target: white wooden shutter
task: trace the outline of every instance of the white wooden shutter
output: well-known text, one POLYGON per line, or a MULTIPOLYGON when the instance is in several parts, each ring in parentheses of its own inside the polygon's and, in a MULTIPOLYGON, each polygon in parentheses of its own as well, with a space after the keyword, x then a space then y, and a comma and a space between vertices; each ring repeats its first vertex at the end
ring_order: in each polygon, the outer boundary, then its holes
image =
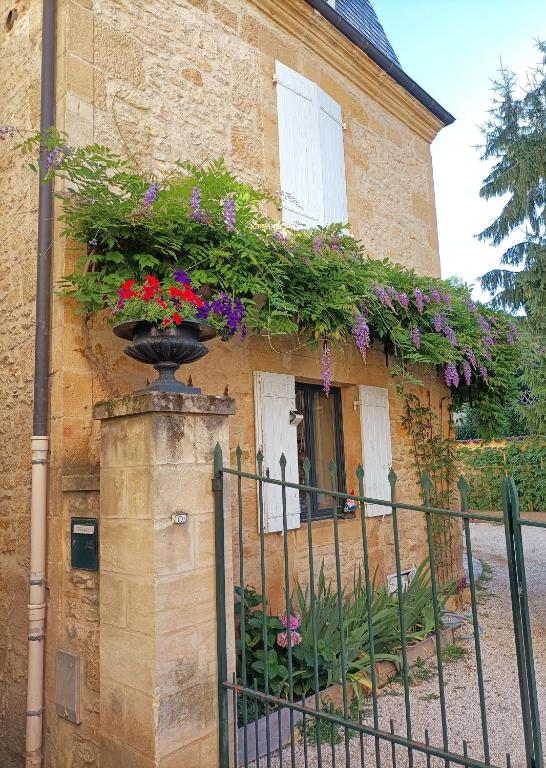
POLYGON ((280 62, 276 62, 277 100, 281 188, 283 195, 283 224, 294 227, 312 227, 340 221, 347 223, 347 206, 342 117, 341 107, 314 83, 280 62))
POLYGON ((321 170, 319 129, 317 117, 317 89, 316 85, 281 63, 276 61, 277 95, 281 188, 283 195, 283 224, 294 227, 312 227, 321 224, 323 220, 322 183, 321 170))
MULTIPOLYGON (((365 492, 366 496, 382 500, 390 500, 390 485, 388 479, 388 474, 392 464, 391 438, 388 397, 388 389, 361 385, 359 389, 360 393, 361 432, 362 440, 365 492)), ((367 516, 383 515, 391 512, 391 508, 378 505, 367 504, 367 516)))
MULTIPOLYGON (((280 458, 283 452, 287 460, 286 471, 286 480, 298 484, 297 428, 290 424, 290 411, 295 409, 295 376, 254 371, 255 415, 256 419, 256 450, 261 449, 264 455, 264 473, 268 469, 270 478, 281 479, 280 458)), ((282 486, 264 483, 264 528, 266 532, 283 532, 282 486)), ((287 529, 291 529, 300 527, 300 512, 299 493, 297 489, 286 488, 287 529)))
POLYGON ((323 221, 325 225, 335 222, 347 223, 348 218, 343 137, 343 130, 342 111, 340 105, 323 91, 317 87, 319 128, 320 136, 323 200, 323 221))

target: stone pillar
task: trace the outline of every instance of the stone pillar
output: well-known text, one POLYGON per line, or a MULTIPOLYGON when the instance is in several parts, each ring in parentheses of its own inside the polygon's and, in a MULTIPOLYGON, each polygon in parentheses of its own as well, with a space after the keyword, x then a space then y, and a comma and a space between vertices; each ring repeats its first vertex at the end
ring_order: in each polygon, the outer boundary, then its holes
MULTIPOLYGON (((100 768, 195 768, 218 765, 217 673, 213 473, 213 451, 217 441, 229 457, 229 416, 235 412, 234 400, 226 397, 141 393, 97 405, 93 416, 101 420, 100 515, 100 768), (172 517, 176 512, 188 515, 186 524, 173 524, 172 517)), ((225 516, 227 623, 229 680, 233 669, 233 591, 230 511, 225 516)))

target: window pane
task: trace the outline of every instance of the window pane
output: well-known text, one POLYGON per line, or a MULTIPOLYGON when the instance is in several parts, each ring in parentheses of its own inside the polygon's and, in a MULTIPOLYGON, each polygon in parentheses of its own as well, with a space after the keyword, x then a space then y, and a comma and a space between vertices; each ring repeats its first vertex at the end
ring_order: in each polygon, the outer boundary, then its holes
MULTIPOLYGON (((313 434, 315 471, 316 485, 327 489, 331 487, 331 480, 329 470, 329 463, 336 460, 336 444, 334 396, 327 397, 321 390, 315 390, 312 402, 313 434)), ((332 497, 325 495, 318 495, 318 506, 319 510, 332 507, 332 497)))

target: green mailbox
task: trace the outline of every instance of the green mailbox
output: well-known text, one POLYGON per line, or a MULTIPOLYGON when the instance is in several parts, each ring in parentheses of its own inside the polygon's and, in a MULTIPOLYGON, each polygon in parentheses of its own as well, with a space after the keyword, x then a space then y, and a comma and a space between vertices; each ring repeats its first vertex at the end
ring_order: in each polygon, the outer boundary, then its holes
POLYGON ((99 542, 98 537, 98 522, 96 518, 73 517, 71 520, 71 568, 92 571, 98 571, 99 542))

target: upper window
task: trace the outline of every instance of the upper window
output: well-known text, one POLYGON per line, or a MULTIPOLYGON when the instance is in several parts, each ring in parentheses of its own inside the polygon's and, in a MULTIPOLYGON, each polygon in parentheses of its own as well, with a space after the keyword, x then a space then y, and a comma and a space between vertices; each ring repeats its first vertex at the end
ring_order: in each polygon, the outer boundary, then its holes
MULTIPOLYGON (((310 461, 310 485, 327 490, 332 488, 332 480, 330 472, 330 462, 335 461, 337 469, 336 484, 339 491, 343 492, 345 485, 341 399, 339 388, 332 388, 328 397, 324 393, 322 386, 308 384, 296 383, 296 410, 305 417, 297 428, 299 484, 305 484, 305 476, 303 462, 306 456, 310 461)), ((300 496, 300 504, 302 520, 306 520, 308 497, 311 504, 311 514, 313 518, 330 517, 333 513, 334 498, 330 495, 314 493, 310 495, 302 492, 300 496)))
POLYGON ((346 223, 348 219, 343 139, 343 124, 341 107, 313 82, 305 78, 280 62, 276 62, 277 99, 281 189, 283 197, 283 224, 295 227, 325 226, 334 222, 346 223))

